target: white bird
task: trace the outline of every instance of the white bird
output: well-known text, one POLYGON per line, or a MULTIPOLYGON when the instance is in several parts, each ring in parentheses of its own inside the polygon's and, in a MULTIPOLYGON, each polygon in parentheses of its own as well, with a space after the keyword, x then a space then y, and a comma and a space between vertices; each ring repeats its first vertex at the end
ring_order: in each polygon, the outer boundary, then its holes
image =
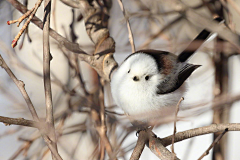
MULTIPOLYGON (((168 107, 175 107, 186 90, 184 83, 187 78, 191 75, 193 71, 201 65, 196 65, 190 64, 186 62, 188 59, 195 51, 190 51, 186 49, 178 56, 168 52, 156 50, 141 50, 134 53, 127 57, 124 61, 115 72, 112 73, 111 86, 111 90, 113 98, 116 104, 123 109, 123 110, 129 117, 134 116, 134 121, 147 122, 152 119, 157 118, 152 115, 147 113, 161 112, 161 109, 168 107)), ((199 40, 204 40, 211 34, 207 30, 203 30, 195 39, 189 46, 193 45, 194 41, 199 40)), ((202 45, 203 41, 201 43, 197 43, 197 49, 202 45)))

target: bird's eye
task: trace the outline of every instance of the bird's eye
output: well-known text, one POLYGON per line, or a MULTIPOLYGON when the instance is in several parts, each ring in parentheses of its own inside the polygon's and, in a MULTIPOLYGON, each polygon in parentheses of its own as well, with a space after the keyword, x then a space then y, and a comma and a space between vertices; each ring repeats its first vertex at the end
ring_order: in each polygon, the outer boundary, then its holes
POLYGON ((128 73, 130 73, 130 69, 129 68, 128 73))
POLYGON ((136 76, 134 76, 133 79, 135 81, 139 81, 139 78, 136 76))
POLYGON ((145 80, 149 80, 149 78, 151 77, 147 76, 146 75, 145 80))

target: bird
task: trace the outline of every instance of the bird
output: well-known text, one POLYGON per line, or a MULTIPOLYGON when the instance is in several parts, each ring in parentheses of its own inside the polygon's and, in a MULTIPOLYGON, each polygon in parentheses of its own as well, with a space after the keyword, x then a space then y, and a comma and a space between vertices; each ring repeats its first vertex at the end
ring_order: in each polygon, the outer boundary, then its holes
MULTIPOLYGON (((153 116, 153 114, 149 114, 147 113, 161 112, 162 108, 172 107, 176 107, 177 104, 186 91, 187 87, 185 82, 188 78, 200 65, 197 65, 188 63, 188 59, 197 51, 190 51, 186 49, 179 54, 178 56, 172 53, 165 51, 148 49, 146 50, 140 50, 133 53, 126 58, 118 68, 112 74, 110 83, 112 96, 117 106, 121 107, 127 116, 134 117, 132 121, 137 122, 146 123, 153 119, 158 118, 153 116)), ((196 41, 201 40, 201 43, 197 43, 197 49, 201 46, 204 40, 208 39, 210 32, 204 29, 189 45, 190 47, 196 41)), ((217 21, 221 21, 221 19, 217 19, 217 21)))

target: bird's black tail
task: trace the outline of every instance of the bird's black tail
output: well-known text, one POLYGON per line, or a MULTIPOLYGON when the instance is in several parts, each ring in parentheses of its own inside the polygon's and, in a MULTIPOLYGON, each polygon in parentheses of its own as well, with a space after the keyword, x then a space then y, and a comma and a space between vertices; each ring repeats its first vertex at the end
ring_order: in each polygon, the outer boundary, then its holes
MULTIPOLYGON (((178 61, 183 62, 184 62, 199 48, 204 42, 204 40, 206 40, 210 34, 210 32, 205 29, 203 31, 199 33, 199 34, 188 46, 184 51, 182 51, 178 57, 178 61), (193 46, 191 45, 195 45, 196 50, 191 51, 189 50, 189 46, 193 46), (195 43, 198 42, 200 43, 195 43)), ((218 17, 214 19, 215 21, 219 22, 219 23, 223 21, 223 19, 219 17, 218 17)))

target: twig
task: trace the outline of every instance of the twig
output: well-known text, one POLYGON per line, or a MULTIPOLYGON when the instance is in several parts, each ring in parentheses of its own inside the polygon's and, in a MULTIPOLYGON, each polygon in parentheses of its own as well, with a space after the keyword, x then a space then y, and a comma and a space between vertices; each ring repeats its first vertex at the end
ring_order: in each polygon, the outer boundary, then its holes
MULTIPOLYGON (((14 125, 26 126, 29 127, 40 128, 41 125, 43 125, 38 122, 30 120, 27 120, 23 118, 12 118, 1 116, 0 117, 0 122, 4 123, 6 126, 9 126, 13 124, 14 125)), ((43 127, 45 126, 41 126, 43 127)))
POLYGON ((131 45, 132 49, 132 53, 134 53, 136 51, 134 42, 134 38, 132 32, 129 20, 129 18, 126 14, 126 12, 124 6, 122 2, 122 0, 118 0, 119 5, 122 11, 127 23, 128 33, 129 31, 129 41, 131 45))
POLYGON ((31 113, 33 118, 35 121, 39 121, 39 119, 35 109, 32 103, 30 98, 27 93, 25 89, 25 85, 23 81, 17 79, 16 77, 11 70, 7 65, 1 55, 0 56, 0 66, 7 72, 9 76, 13 81, 16 85, 20 91, 26 102, 31 113))
POLYGON ((9 160, 13 160, 17 159, 17 158, 22 151, 23 153, 24 149, 25 151, 29 149, 29 148, 32 143, 32 141, 29 141, 25 142, 23 145, 22 143, 22 147, 21 145, 18 150, 9 158, 9 160))
MULTIPOLYGON (((73 43, 69 41, 65 38, 63 37, 54 30, 50 28, 49 35, 62 45, 63 45, 69 50, 75 52, 73 53, 83 54, 87 54, 87 53, 83 51, 77 43, 73 43)), ((24 14, 29 11, 28 10, 26 7, 16 0, 7 0, 8 2, 12 4, 13 8, 14 7, 22 13, 24 14)), ((43 23, 38 17, 34 16, 33 17, 31 20, 32 24, 33 23, 41 29, 43 29, 43 23)))
POLYGON ((175 115, 174 124, 174 129, 172 139, 172 145, 171 150, 172 148, 172 153, 176 154, 174 152, 174 147, 175 135, 177 130, 176 127, 177 115, 179 111, 179 106, 180 104, 184 99, 182 96, 178 103, 176 107, 175 115))
POLYGON ((210 150, 217 144, 226 132, 228 132, 228 128, 226 128, 214 141, 209 147, 200 157, 200 158, 197 159, 200 160, 203 158, 204 158, 204 156, 208 155, 210 150))
POLYGON ((20 18, 18 20, 12 21, 8 21, 7 24, 10 25, 12 23, 19 22, 17 26, 19 26, 22 21, 23 21, 28 15, 29 17, 25 23, 22 28, 12 42, 12 47, 14 48, 17 44, 17 42, 20 37, 24 31, 27 27, 34 16, 37 10, 41 4, 43 0, 38 0, 34 7, 35 8, 33 8, 27 12, 20 18))
MULTIPOLYGON (((24 87, 25 85, 22 81, 18 80, 11 70, 7 65, 1 55, 0 56, 0 66, 5 69, 9 76, 14 82, 19 89, 25 100, 31 113, 34 120, 35 121, 39 122, 39 118, 33 105, 30 98, 29 97, 24 87)), ((59 155, 54 147, 53 148, 51 142, 46 135, 42 134, 42 136, 44 140, 55 157, 59 160, 61 160, 62 159, 60 155, 59 155)), ((41 130, 40 130, 41 132, 43 131, 41 130)))

